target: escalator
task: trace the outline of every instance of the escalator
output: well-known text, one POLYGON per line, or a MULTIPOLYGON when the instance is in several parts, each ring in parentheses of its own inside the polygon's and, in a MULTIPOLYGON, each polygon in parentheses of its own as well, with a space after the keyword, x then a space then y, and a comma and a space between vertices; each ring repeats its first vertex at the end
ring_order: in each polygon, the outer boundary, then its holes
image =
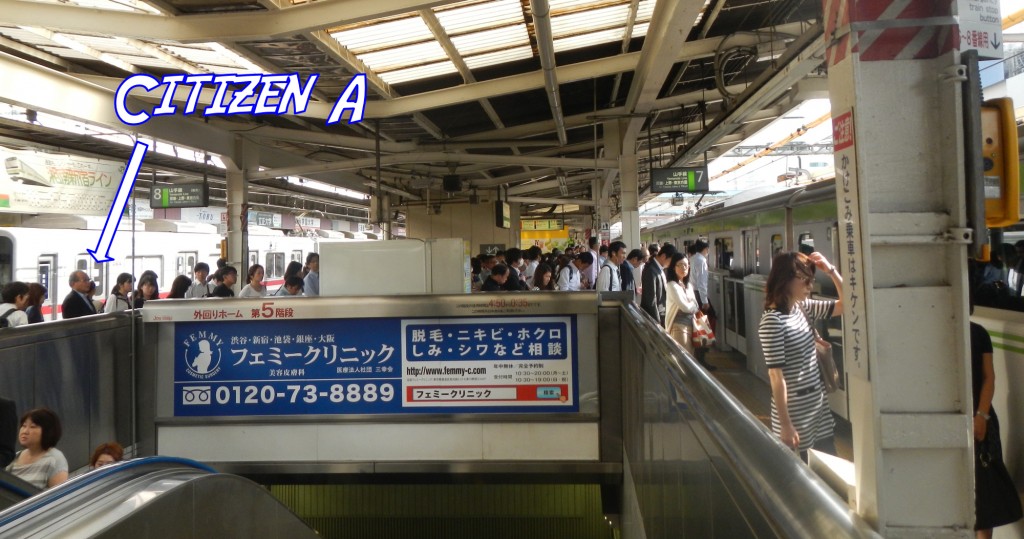
POLYGON ((41 490, 14 475, 4 471, 0 471, 0 511, 12 506, 28 498, 41 492, 41 490))
POLYGON ((316 534, 261 486, 241 477, 216 473, 213 469, 193 461, 168 457, 150 457, 113 464, 72 479, 63 484, 26 499, 0 512, 0 538, 88 537, 93 538, 253 538, 315 538, 316 534))

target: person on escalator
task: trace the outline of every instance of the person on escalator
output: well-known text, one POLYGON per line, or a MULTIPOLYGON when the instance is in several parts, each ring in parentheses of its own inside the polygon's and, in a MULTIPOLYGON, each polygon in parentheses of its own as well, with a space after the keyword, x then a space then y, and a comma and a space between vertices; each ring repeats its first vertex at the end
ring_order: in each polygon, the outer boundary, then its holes
POLYGON ((122 446, 116 442, 106 442, 96 447, 91 456, 90 461, 90 469, 96 469, 109 464, 122 461, 124 456, 124 451, 122 446))
POLYGON ((19 433, 19 443, 25 448, 16 454, 15 459, 4 469, 40 489, 52 487, 64 482, 68 479, 68 463, 62 452, 55 447, 62 434, 60 419, 53 411, 46 408, 36 408, 22 415, 19 433))

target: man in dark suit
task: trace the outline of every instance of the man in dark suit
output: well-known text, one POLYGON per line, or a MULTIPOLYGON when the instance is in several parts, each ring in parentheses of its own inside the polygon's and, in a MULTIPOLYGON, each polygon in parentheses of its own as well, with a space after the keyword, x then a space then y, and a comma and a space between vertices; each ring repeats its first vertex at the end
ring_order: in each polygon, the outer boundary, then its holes
POLYGON ((69 285, 72 289, 64 299, 62 305, 62 318, 67 319, 96 314, 95 308, 87 295, 92 281, 84 271, 78 270, 72 273, 69 278, 69 285))
POLYGON ((15 458, 15 444, 17 440, 20 426, 18 423, 18 418, 14 401, 3 398, 0 398, 0 468, 6 467, 15 458))
POLYGON ((646 312, 658 323, 663 325, 666 309, 666 283, 664 271, 675 252, 674 246, 666 243, 658 252, 645 266, 642 275, 642 281, 641 308, 646 312))

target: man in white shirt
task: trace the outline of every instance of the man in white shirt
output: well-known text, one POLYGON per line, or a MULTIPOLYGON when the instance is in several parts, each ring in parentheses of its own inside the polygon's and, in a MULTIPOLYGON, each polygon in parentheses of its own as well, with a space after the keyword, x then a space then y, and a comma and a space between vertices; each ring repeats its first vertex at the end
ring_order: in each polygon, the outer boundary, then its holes
POLYGON ((591 237, 589 240, 589 253, 592 258, 592 264, 584 274, 587 283, 586 288, 594 288, 596 283, 597 273, 600 266, 599 259, 599 254, 598 250, 599 246, 599 237, 591 237))
POLYGON ((584 252, 578 256, 563 268, 559 273, 556 285, 557 290, 562 291, 577 291, 581 290, 581 279, 583 272, 593 266, 593 258, 590 253, 584 252))
POLYGON ((697 240, 694 244, 695 253, 690 260, 690 281, 699 296, 702 311, 706 313, 710 305, 710 301, 708 295, 708 273, 709 271, 707 257, 709 246, 707 243, 701 240, 697 240))
POLYGON ((27 308, 29 300, 29 288, 27 284, 18 281, 14 281, 4 285, 0 292, 0 296, 3 302, 0 306, 0 328, 5 327, 15 327, 28 324, 28 318, 24 310, 27 308))
POLYGON ((184 295, 185 299, 204 298, 210 295, 212 289, 207 282, 210 269, 208 265, 204 262, 198 262, 195 266, 193 270, 195 278, 192 285, 186 291, 184 295))
POLYGON ((601 291, 622 291, 622 281, 620 271, 620 266, 626 256, 626 246, 624 242, 617 241, 610 244, 608 248, 608 256, 600 268, 598 274, 596 290, 601 291))

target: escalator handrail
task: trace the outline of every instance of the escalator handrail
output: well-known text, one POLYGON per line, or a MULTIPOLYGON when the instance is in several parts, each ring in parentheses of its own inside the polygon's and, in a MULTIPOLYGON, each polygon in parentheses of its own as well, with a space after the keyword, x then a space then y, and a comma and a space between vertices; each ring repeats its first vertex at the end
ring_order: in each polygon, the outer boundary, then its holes
POLYGON ((13 482, 8 480, 2 476, 0 476, 0 488, 24 497, 24 498, 28 498, 42 491, 39 491, 34 493, 13 482))
POLYGON ((842 500, 786 447, 730 393, 723 388, 686 352, 633 303, 623 304, 624 320, 642 337, 641 346, 653 348, 647 351, 662 359, 670 374, 669 382, 677 388, 725 457, 728 464, 742 480, 745 489, 781 537, 881 537, 858 515, 850 510, 842 500), (799 506, 801 501, 813 506, 813 511, 820 519, 795 518, 796 514, 809 508, 799 506))
POLYGON ((124 461, 108 465, 89 473, 79 476, 30 498, 0 513, 0 529, 21 518, 46 506, 68 497, 72 496, 89 486, 129 470, 145 466, 155 466, 160 468, 181 467, 188 467, 214 474, 219 473, 208 465, 189 459, 166 456, 153 456, 124 461))

